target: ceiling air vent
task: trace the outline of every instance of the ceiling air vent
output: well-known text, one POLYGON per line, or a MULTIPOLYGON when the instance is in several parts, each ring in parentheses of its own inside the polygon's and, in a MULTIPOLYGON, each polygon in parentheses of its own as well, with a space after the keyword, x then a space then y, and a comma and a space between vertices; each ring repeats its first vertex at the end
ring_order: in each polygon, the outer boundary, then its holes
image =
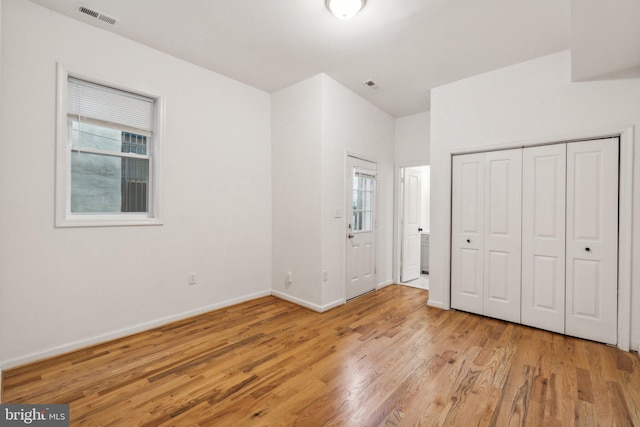
POLYGON ((99 11, 80 5, 78 9, 80 12, 94 18, 111 25, 116 25, 117 19, 103 13, 99 11))
POLYGON ((99 14, 101 15, 97 18, 100 20, 109 24, 114 25, 118 21, 114 18, 103 14, 99 14))
POLYGON ((368 87, 373 88, 375 88, 374 89, 378 87, 376 84, 373 80, 365 80, 367 81, 363 81, 363 84, 368 87))
POLYGON ((95 11, 83 6, 80 6, 79 9, 80 12, 88 15, 94 18, 99 18, 97 17, 101 14, 99 12, 95 11))

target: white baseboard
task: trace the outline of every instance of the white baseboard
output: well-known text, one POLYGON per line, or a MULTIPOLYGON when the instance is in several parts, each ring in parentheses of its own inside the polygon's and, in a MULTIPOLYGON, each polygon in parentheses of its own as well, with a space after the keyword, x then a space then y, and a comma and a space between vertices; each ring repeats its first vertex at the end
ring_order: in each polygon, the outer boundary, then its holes
POLYGON ((37 361, 67 353, 72 351, 124 337, 145 331, 177 321, 192 317, 215 310, 266 296, 271 295, 271 290, 264 291, 217 303, 174 315, 169 316, 118 330, 54 347, 41 351, 36 352, 23 356, 0 362, 2 369, 9 369, 37 361))
POLYGON ((399 284, 403 286, 412 287, 418 289, 424 290, 428 290, 428 288, 423 287, 416 284, 408 283, 401 283, 399 284))
POLYGON ((387 280, 389 281, 382 282, 378 284, 377 289, 381 289, 387 286, 394 284, 394 281, 392 280, 387 280))
MULTIPOLYGON (((322 313, 327 311, 338 306, 346 304, 346 299, 341 299, 322 305, 315 304, 310 302, 277 290, 272 290, 272 295, 274 296, 293 303, 304 307, 317 312, 322 313)), ((395 283, 393 280, 387 280, 389 281, 382 282, 377 285, 376 290, 378 290, 395 283)))
POLYGON ((427 304, 428 306, 441 309, 444 309, 444 305, 443 303, 438 301, 434 301, 430 299, 428 299, 427 304))
POLYGON ((340 299, 333 302, 331 302, 322 306, 322 312, 325 312, 331 309, 345 304, 347 302, 343 299, 340 299))
POLYGON ((271 294, 276 297, 293 303, 317 312, 320 313, 324 312, 339 305, 345 304, 345 300, 339 300, 322 306, 312 303, 308 301, 288 294, 277 290, 272 290, 271 294))

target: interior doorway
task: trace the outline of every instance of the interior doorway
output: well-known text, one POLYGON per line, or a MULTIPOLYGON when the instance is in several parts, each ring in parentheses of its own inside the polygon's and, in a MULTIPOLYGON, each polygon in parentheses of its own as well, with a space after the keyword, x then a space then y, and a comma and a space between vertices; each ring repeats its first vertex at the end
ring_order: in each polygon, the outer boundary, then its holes
POLYGON ((400 188, 398 194, 398 208, 400 247, 400 261, 399 265, 400 283, 423 289, 429 289, 429 264, 430 208, 430 165, 425 165, 400 168, 400 188))

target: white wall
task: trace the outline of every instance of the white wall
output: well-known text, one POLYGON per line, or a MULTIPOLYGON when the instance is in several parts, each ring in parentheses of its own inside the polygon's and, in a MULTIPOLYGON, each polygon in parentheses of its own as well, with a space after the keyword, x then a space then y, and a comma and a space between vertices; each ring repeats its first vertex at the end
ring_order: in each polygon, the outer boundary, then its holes
POLYGON ((430 165, 420 167, 422 171, 421 204, 421 224, 424 232, 430 232, 430 227, 431 193, 430 170, 431 169, 430 165))
MULTIPOLYGON (((432 177, 432 200, 430 274, 430 304, 448 307, 449 295, 450 176, 450 156, 453 152, 503 146, 528 145, 530 141, 555 141, 591 133, 595 135, 606 129, 623 129, 631 125, 635 126, 635 172, 640 164, 640 131, 640 79, 571 83, 570 52, 564 51, 443 86, 432 91, 431 155, 432 177)), ((632 316, 631 347, 637 349, 640 344, 640 249, 633 250, 632 316)), ((634 179, 634 248, 640 248, 640 174, 636 173, 634 179)))
POLYGON ((429 232, 430 230, 429 223, 430 225, 430 165, 423 166, 411 168, 418 170, 421 174, 421 192, 420 197, 421 211, 420 225, 424 232, 429 232))
POLYGON ((638 23, 640 16, 640 2, 624 0, 571 0, 572 66, 571 73, 574 81, 593 79, 605 80, 607 76, 615 78, 634 76, 640 78, 640 27, 638 23))
POLYGON ((321 312, 344 302, 346 289, 345 246, 346 242, 345 191, 345 157, 347 152, 363 156, 378 163, 379 218, 377 263, 379 284, 391 283, 391 264, 394 119, 325 75, 321 74, 275 93, 272 97, 273 165, 273 282, 274 294, 321 312), (294 280, 288 287, 284 282, 287 271, 292 271, 294 280), (335 218, 335 208, 343 209, 341 218, 335 218), (322 281, 322 270, 327 270, 328 281, 322 281))
POLYGON ((135 330, 228 303, 270 293, 271 261, 271 196, 270 95, 120 37, 63 16, 24 0, 4 0, 2 6, 2 94, 0 109, 0 365, 9 366, 135 330), (70 69, 165 95, 167 105, 161 169, 161 208, 164 226, 81 228, 54 228, 54 198, 56 61, 70 69), (197 272, 198 285, 187 286, 187 273, 197 272))
POLYGON ((346 152, 377 163, 377 205, 378 211, 377 224, 377 273, 378 287, 392 283, 393 201, 394 136, 395 128, 395 120, 389 115, 327 76, 323 74, 322 183, 322 269, 328 271, 328 281, 322 283, 322 305, 331 306, 344 300, 346 289, 346 235, 348 220, 345 214, 345 206, 346 152), (334 218, 335 207, 341 207, 343 211, 342 219, 334 218))
POLYGON ((321 173, 322 77, 319 75, 272 94, 272 151, 273 215, 273 254, 272 285, 275 294, 318 310, 321 304, 320 280, 321 276, 321 173), (290 284, 284 283, 287 272, 292 272, 294 281, 290 284))
POLYGON ((396 119, 395 130, 395 161, 398 166, 411 166, 429 164, 429 156, 431 115, 429 111, 425 112, 403 117, 396 119))
MULTIPOLYGON (((394 148, 397 179, 395 181, 396 191, 394 214, 395 212, 394 255, 394 277, 396 281, 400 281, 401 254, 402 237, 401 239, 402 228, 401 224, 402 200, 401 194, 402 188, 400 181, 401 167, 425 165, 430 163, 430 137, 431 115, 430 111, 422 113, 407 116, 396 119, 395 126, 395 146, 394 148)), ((423 214, 428 211, 422 206, 423 214)))

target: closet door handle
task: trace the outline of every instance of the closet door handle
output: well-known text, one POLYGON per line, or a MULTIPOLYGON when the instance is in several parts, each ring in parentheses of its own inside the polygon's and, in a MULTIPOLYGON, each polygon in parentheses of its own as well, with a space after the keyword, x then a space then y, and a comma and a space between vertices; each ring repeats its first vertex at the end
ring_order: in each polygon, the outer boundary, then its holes
POLYGON ((592 250, 588 247, 586 247, 585 250, 586 252, 590 252, 592 250))
POLYGON ((467 239, 466 241, 467 243, 471 243, 470 239, 467 239))

